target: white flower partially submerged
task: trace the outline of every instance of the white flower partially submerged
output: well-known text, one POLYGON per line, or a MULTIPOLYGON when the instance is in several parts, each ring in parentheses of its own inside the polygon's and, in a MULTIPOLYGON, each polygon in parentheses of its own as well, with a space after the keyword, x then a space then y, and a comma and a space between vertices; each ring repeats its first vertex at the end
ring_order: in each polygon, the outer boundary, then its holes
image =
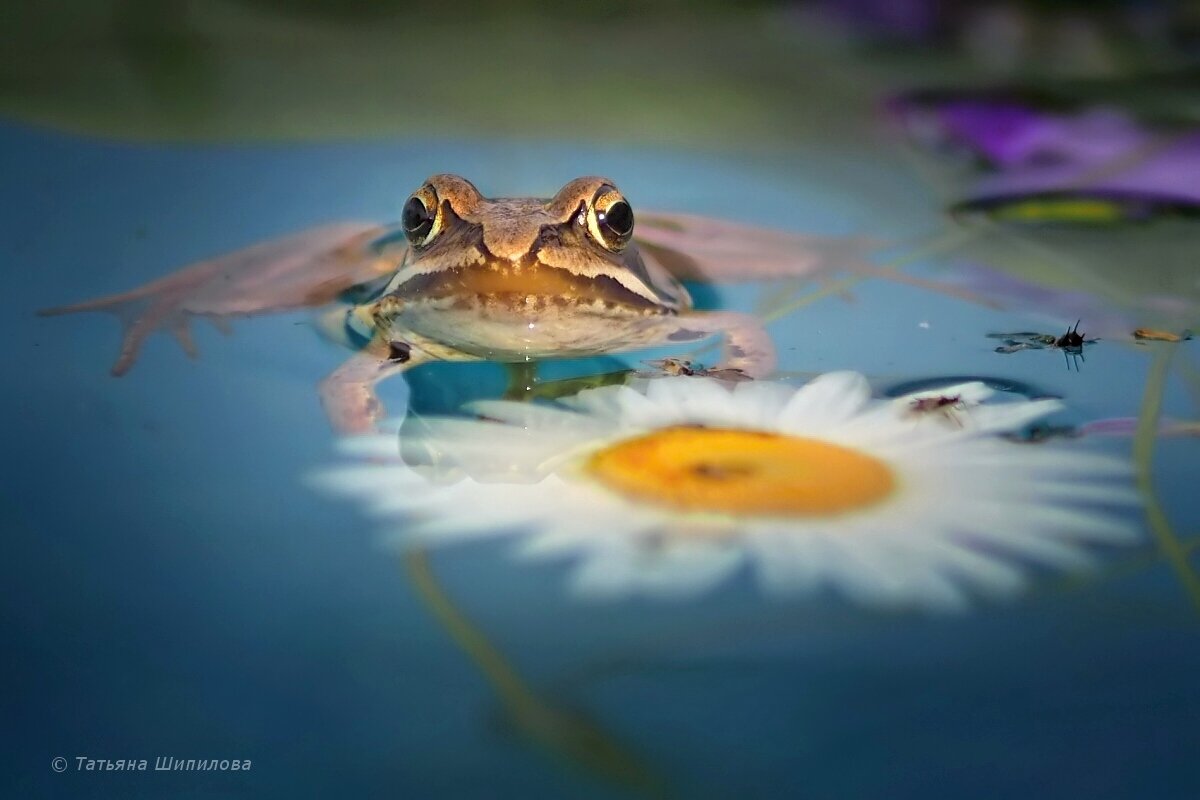
POLYGON ((343 450, 362 463, 333 468, 317 476, 319 486, 359 497, 377 514, 396 518, 399 542, 428 545, 471 537, 518 536, 518 553, 533 558, 573 558, 572 586, 580 594, 609 596, 636 593, 691 596, 748 566, 768 591, 809 592, 828 587, 863 603, 962 608, 970 590, 1002 595, 1022 586, 1024 562, 1065 569, 1089 565, 1088 545, 1130 543, 1140 534, 1127 509, 1137 502, 1125 463, 1081 450, 1007 443, 992 435, 1015 430, 1061 406, 1054 399, 987 404, 991 391, 979 383, 940 389, 940 397, 957 397, 952 425, 942 415, 913 413, 920 396, 872 401, 866 379, 855 373, 830 373, 798 389, 773 382, 724 383, 700 377, 654 379, 641 391, 624 385, 590 390, 556 406, 488 400, 469 406, 481 419, 439 418, 408 421, 402 432, 345 439, 343 450))

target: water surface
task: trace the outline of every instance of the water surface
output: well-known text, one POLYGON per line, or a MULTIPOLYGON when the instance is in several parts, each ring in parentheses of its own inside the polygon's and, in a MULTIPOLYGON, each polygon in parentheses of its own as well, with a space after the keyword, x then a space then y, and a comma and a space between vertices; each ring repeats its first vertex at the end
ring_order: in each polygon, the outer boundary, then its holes
MULTIPOLYGON (((0 327, 8 344, 3 514, 9 549, 5 564, 10 740, 6 796, 615 796, 653 785, 682 796, 874 795, 1183 797, 1194 776, 1198 610, 1148 531, 1141 546, 1099 551, 1099 569, 1081 576, 1035 571, 1030 592, 957 615, 878 611, 824 596, 772 601, 745 575, 694 602, 579 603, 564 591, 565 566, 515 563, 502 542, 445 547, 406 561, 380 544, 376 529, 354 506, 310 492, 300 478, 331 460, 333 441, 313 387, 346 353, 320 336, 305 312, 237 321, 231 339, 198 324, 199 361, 189 362, 168 337, 153 337, 128 377, 106 374, 118 346, 117 325, 103 314, 37 319, 35 309, 131 288, 182 264, 331 219, 393 219, 404 196, 428 174, 448 169, 471 177, 487 194, 544 194, 577 174, 610 174, 638 207, 708 214, 813 233, 875 236, 895 243, 896 257, 936 238, 946 225, 939 196, 893 160, 829 151, 764 163, 644 149, 464 140, 286 147, 119 145, 5 124, 0 130, 1 248, 8 278, 0 327), (251 758, 250 773, 52 773, 53 756, 251 758), (550 736, 531 740, 512 719, 515 708, 560 720, 550 736), (493 690, 495 669, 520 678, 516 701, 493 690), (454 639, 458 624, 487 640, 472 656, 454 639), (574 736, 590 736, 591 762, 561 744, 574 736)), ((912 285, 871 279, 818 299, 770 325, 785 376, 854 368, 881 389, 908 380, 973 374, 1026 383, 1067 402, 1056 423, 1138 416, 1155 348, 1102 340, 1076 371, 1057 350, 994 354, 994 331, 1063 331, 1075 319, 1029 307, 988 308, 912 285)), ((383 388, 390 406, 451 413, 463 400, 500 395, 505 373, 494 364, 431 364, 383 388)), ((1200 464, 1195 438, 1165 438, 1154 447, 1153 482, 1174 532, 1189 547, 1200 530, 1193 483, 1200 464)), ((1164 417, 1197 418, 1196 343, 1180 344, 1162 401, 1164 417)), ((753 311, 765 287, 752 284, 716 289, 710 303, 753 311)), ((954 253, 915 260, 905 274, 943 280, 954 253)), ((1128 457, 1131 437, 1091 438, 1080 447, 1128 457)), ((551 368, 565 374, 638 363, 638 355, 551 368)), ((784 286, 800 296, 820 285, 784 286)))

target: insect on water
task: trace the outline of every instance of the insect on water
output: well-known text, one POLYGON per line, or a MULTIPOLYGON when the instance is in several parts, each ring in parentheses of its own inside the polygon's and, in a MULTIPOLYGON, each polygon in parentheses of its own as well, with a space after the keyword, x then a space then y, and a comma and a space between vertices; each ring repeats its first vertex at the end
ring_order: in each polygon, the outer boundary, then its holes
POLYGON ((651 372, 639 371, 635 374, 639 377, 653 377, 659 374, 664 374, 672 376, 692 376, 709 377, 729 382, 739 382, 752 379, 744 371, 736 368, 709 368, 698 365, 688 359, 674 358, 669 357, 661 359, 644 361, 643 363, 655 369, 651 372))
POLYGON ((1086 334, 1079 331, 1080 319, 1063 334, 1059 336, 1026 331, 1021 332, 988 334, 989 338, 1003 339, 1003 344, 995 348, 997 353, 1009 354, 1023 350, 1059 349, 1063 352, 1068 371, 1073 368, 1078 372, 1081 362, 1085 361, 1083 354, 1084 346, 1099 340, 1086 338, 1086 334))
POLYGON ((1074 326, 1061 336, 1056 339, 1053 346, 1062 350, 1069 370, 1074 362, 1075 371, 1079 372, 1079 363, 1086 360, 1083 355, 1083 346, 1085 342, 1085 335, 1077 331, 1082 320, 1077 320, 1074 326))
POLYGON ((952 422, 958 427, 963 427, 963 423, 957 412, 964 410, 966 406, 959 395, 942 395, 936 396, 919 397, 911 401, 909 407, 909 415, 916 417, 931 415, 938 415, 952 422))

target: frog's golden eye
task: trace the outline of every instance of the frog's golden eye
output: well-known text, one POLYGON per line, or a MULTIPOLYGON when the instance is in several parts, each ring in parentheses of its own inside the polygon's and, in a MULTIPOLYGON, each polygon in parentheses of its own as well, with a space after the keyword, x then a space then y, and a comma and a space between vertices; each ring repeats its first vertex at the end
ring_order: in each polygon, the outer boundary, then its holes
POLYGON ((418 247, 430 244, 442 229, 442 215, 438 198, 432 187, 427 184, 416 191, 405 203, 401 216, 401 225, 407 238, 412 245, 418 247))
POLYGON ((611 186, 603 186, 597 193, 587 212, 587 226, 592 237, 605 248, 614 252, 622 250, 630 241, 634 227, 634 216, 631 207, 618 190, 611 186))

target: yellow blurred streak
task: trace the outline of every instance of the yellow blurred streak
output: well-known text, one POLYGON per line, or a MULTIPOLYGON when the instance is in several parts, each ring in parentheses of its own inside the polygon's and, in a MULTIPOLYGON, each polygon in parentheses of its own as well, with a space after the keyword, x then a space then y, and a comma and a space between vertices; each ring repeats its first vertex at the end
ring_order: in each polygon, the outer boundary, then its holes
POLYGON ((1171 358, 1178 345, 1166 343, 1159 345, 1150 367, 1133 444, 1133 454, 1136 471, 1136 482, 1146 504, 1147 522, 1162 552, 1172 566, 1195 607, 1200 613, 1200 578, 1190 564, 1187 550, 1176 535, 1158 499, 1153 485, 1152 464, 1163 395, 1171 358))
POLYGON ((651 796, 659 797, 668 795, 664 781, 637 757, 596 723, 577 711, 564 709, 536 693, 486 637, 455 605, 439 584, 424 550, 411 550, 403 556, 403 565, 418 594, 437 620, 492 687, 517 729, 532 741, 607 780, 651 796))

